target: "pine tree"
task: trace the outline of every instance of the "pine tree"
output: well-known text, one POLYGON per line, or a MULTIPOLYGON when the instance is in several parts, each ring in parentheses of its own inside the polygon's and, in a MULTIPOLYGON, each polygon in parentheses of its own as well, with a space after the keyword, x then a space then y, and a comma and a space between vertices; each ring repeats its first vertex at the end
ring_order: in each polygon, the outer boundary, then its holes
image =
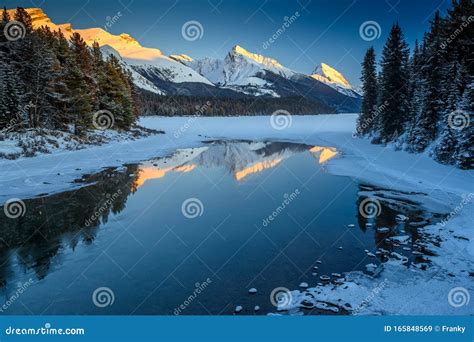
POLYGON ((2 59, 1 61, 0 59, 0 131, 6 128, 8 125, 9 118, 8 118, 5 100, 6 98, 6 79, 5 64, 2 59))
POLYGON ((52 32, 54 41, 53 42, 52 47, 55 57, 52 68, 55 75, 51 81, 50 100, 51 101, 54 113, 52 121, 54 128, 63 130, 67 130, 68 126, 73 120, 73 115, 69 111, 73 104, 74 99, 70 97, 73 91, 68 88, 68 79, 69 73, 68 64, 69 60, 72 64, 72 53, 68 43, 61 31, 52 32))
POLYGON ((453 75, 450 80, 444 92, 447 94, 445 104, 443 119, 441 123, 441 131, 439 140, 438 140, 434 150, 435 159, 443 163, 450 164, 454 163, 457 149, 457 131, 452 128, 450 123, 451 117, 455 112, 460 104, 461 100, 461 94, 463 74, 463 67, 456 61, 454 61, 447 75, 453 75))
POLYGON ((361 77, 363 93, 363 99, 361 107, 361 112, 358 118, 357 125, 357 133, 363 135, 367 134, 374 131, 374 123, 377 106, 377 77, 376 72, 375 51, 373 47, 370 47, 367 51, 362 64, 362 75, 361 77))
POLYGON ((92 70, 91 63, 91 55, 88 46, 79 33, 74 32, 70 38, 71 46, 75 57, 77 65, 79 65, 85 75, 90 76, 92 70))
POLYGON ((392 141, 401 135, 408 117, 408 59, 409 55, 408 46, 405 40, 400 26, 396 23, 391 30, 383 51, 381 60, 380 95, 379 103, 383 105, 380 111, 381 137, 383 141, 392 141))
POLYGON ((4 7, 2 11, 2 16, 0 22, 0 43, 6 43, 7 41, 4 31, 7 24, 11 19, 10 20, 10 16, 6 9, 6 7, 4 7))
POLYGON ((2 17, 1 21, 4 22, 9 22, 11 19, 9 14, 5 6, 4 8, 3 6, 2 17))
POLYGON ((85 81, 88 87, 89 96, 92 103, 91 102, 93 111, 95 108, 94 104, 97 102, 97 98, 98 94, 97 84, 94 78, 92 66, 92 57, 91 52, 88 46, 79 33, 74 32, 70 39, 73 56, 75 57, 77 65, 79 66, 84 76, 85 81))
POLYGON ((446 50, 446 54, 449 56, 457 55, 457 61, 466 66, 469 75, 474 75, 474 41, 472 37, 474 37, 474 26, 472 22, 472 19, 474 15, 474 2, 471 0, 452 0, 452 8, 447 10, 448 15, 444 21, 443 50, 446 50))
POLYGON ((419 151, 417 147, 420 143, 419 141, 423 136, 420 131, 420 127, 418 123, 422 120, 422 111, 424 107, 424 97, 426 86, 426 82, 423 77, 422 68, 424 61, 423 57, 425 49, 424 44, 421 46, 416 42, 412 57, 410 61, 409 90, 409 120, 407 124, 407 135, 406 142, 408 151, 415 152, 419 151))
POLYGON ((6 129, 10 130, 22 123, 19 116, 20 106, 20 100, 17 87, 18 80, 15 73, 11 69, 9 65, 3 60, 0 64, 0 129, 6 129))
POLYGON ((463 121, 459 131, 456 155, 455 158, 457 166, 464 169, 474 169, 474 77, 471 77, 471 81, 466 88, 459 107, 460 111, 458 114, 463 121))
POLYGON ((415 75, 416 79, 414 87, 412 102, 410 113, 413 119, 408 137, 409 150, 415 152, 422 152, 435 140, 438 135, 438 128, 442 119, 443 110, 442 106, 446 85, 444 81, 446 72, 441 49, 442 39, 442 20, 437 11, 434 19, 431 24, 431 31, 425 35, 421 51, 418 60, 419 68, 415 75))
POLYGON ((86 81, 81 69, 72 58, 66 63, 66 84, 69 92, 68 96, 69 100, 68 112, 74 128, 74 134, 78 135, 84 133, 92 124, 92 110, 93 110, 91 97, 89 95, 86 81))
POLYGON ((122 73, 120 63, 118 59, 114 55, 110 55, 105 64, 105 72, 100 87, 103 92, 103 96, 101 100, 101 108, 110 111, 114 116, 116 128, 128 128, 130 119, 133 114, 133 110, 129 107, 130 95, 132 94, 127 94, 127 90, 122 73))
POLYGON ((31 33, 33 30, 32 20, 31 17, 24 8, 20 7, 17 7, 17 8, 14 15, 14 20, 15 20, 23 24, 26 33, 31 33))

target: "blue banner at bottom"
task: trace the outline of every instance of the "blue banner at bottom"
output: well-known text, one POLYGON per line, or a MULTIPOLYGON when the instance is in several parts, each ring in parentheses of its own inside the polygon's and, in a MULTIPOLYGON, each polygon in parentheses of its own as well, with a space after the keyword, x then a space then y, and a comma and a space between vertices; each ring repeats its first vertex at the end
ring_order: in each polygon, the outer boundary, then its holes
POLYGON ((0 341, 44 340, 51 341, 67 340, 72 341, 161 341, 165 342, 190 341, 194 342, 205 341, 232 341, 258 342, 267 341, 275 342, 312 341, 324 342, 349 341, 401 341, 405 342, 414 341, 418 342, 425 341, 474 341, 473 329, 474 317, 464 316, 431 316, 427 317, 413 316, 366 316, 362 317, 344 316, 301 316, 297 317, 283 316, 249 317, 227 316, 212 317, 194 316, 170 317, 166 316, 36 316, 32 317, 18 316, 2 316, 0 320, 0 341))

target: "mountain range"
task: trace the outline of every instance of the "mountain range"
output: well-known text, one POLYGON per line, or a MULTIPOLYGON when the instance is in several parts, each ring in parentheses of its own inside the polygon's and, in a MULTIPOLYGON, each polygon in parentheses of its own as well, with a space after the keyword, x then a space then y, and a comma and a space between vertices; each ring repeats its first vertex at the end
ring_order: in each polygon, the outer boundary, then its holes
POLYGON ((79 33, 89 46, 97 41, 106 57, 112 53, 120 60, 123 67, 131 72, 135 83, 138 88, 160 95, 178 95, 198 97, 242 98, 251 97, 279 98, 292 97, 299 97, 325 105, 337 112, 359 112, 361 97, 339 71, 323 63, 317 66, 312 74, 308 75, 294 71, 282 65, 275 59, 250 52, 236 44, 223 59, 210 58, 196 59, 184 54, 166 56, 160 49, 144 47, 132 37, 124 33, 115 36, 102 28, 74 29, 71 24, 56 24, 39 8, 31 8, 26 10, 31 15, 34 28, 47 26, 52 30, 61 30, 67 39, 75 32, 79 33))

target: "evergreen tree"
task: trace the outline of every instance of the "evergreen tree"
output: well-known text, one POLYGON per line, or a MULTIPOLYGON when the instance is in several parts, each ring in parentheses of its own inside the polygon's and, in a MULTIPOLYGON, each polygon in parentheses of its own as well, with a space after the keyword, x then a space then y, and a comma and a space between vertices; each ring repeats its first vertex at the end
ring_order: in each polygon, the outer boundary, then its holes
POLYGON ((423 151, 437 136, 438 123, 441 118, 443 102, 441 97, 443 85, 443 57, 441 56, 442 32, 442 20, 438 11, 431 25, 431 29, 427 36, 426 40, 425 63, 423 64, 422 71, 426 84, 424 103, 424 107, 421 113, 421 117, 418 123, 420 130, 419 144, 415 148, 419 151, 423 151))
POLYGON ((363 99, 361 107, 361 112, 358 118, 357 125, 357 133, 363 135, 367 134, 374 131, 374 123, 377 106, 377 81, 375 57, 375 51, 373 47, 371 47, 366 52, 362 66, 362 75, 361 77, 363 93, 363 99))
POLYGON ((398 137, 403 132, 404 126, 408 118, 408 60, 409 54, 408 47, 400 27, 397 22, 392 28, 382 54, 381 65, 381 74, 379 87, 380 89, 380 98, 379 103, 384 105, 380 111, 381 137, 384 142, 392 141, 398 137))
POLYGON ((31 17, 24 8, 20 7, 17 7, 17 8, 14 15, 14 20, 15 20, 23 24, 26 33, 31 33, 33 30, 32 20, 31 17))
MULTIPOLYGON (((452 7, 447 10, 448 14, 443 24, 443 41, 442 48, 446 51, 447 57, 456 56, 458 62, 466 66, 469 75, 474 75, 474 41, 472 37, 474 37, 474 26, 472 22, 472 19, 474 15, 474 2, 471 0, 452 0, 452 7)), ((452 61, 452 58, 447 61, 452 61)))
POLYGON ((10 130, 21 125, 21 120, 19 115, 20 109, 20 100, 17 87, 18 80, 14 72, 13 72, 8 64, 1 62, 0 67, 0 129, 6 129, 10 130))
POLYGON ((466 88, 459 107, 460 110, 459 115, 461 114, 462 124, 458 137, 457 149, 455 158, 457 166, 464 169, 474 169, 474 77, 471 77, 471 81, 466 88))
POLYGON ((79 33, 74 32, 70 38, 71 46, 74 55, 76 60, 77 65, 79 65, 85 75, 90 76, 92 71, 91 62, 91 55, 88 46, 79 33))
POLYGON ((52 119, 52 123, 54 128, 63 130, 67 130, 68 124, 72 123, 74 117, 74 113, 70 113, 70 109, 73 105, 74 98, 71 98, 72 90, 68 88, 68 78, 70 74, 68 69, 69 63, 73 63, 72 58, 72 53, 68 43, 61 31, 52 32, 53 38, 52 49, 55 56, 52 68, 54 75, 53 79, 51 80, 50 101, 52 104, 52 109, 54 113, 52 119))
POLYGON ((449 82, 445 90, 446 98, 443 119, 441 123, 441 129, 440 136, 434 149, 435 159, 443 163, 450 164, 455 161, 455 155, 457 148, 457 142, 458 136, 456 131, 451 126, 450 119, 461 103, 461 94, 463 74, 463 69, 459 62, 455 61, 447 74, 448 75, 455 75, 449 77, 449 82))
POLYGON ((0 43, 5 43, 7 40, 4 33, 4 28, 5 30, 6 24, 10 21, 10 17, 5 7, 4 7, 2 11, 2 15, 0 21, 0 43))
POLYGON ((110 55, 105 63, 105 72, 100 87, 103 92, 103 96, 101 100, 101 108, 110 111, 114 117, 116 126, 123 129, 128 128, 134 120, 133 108, 131 103, 132 99, 130 90, 127 86, 119 60, 114 55, 110 55))
POLYGON ((425 47, 424 43, 421 46, 416 43, 410 63, 409 102, 409 120, 407 124, 407 132, 408 130, 406 141, 408 151, 415 152, 419 151, 420 140, 423 140, 422 127, 418 124, 422 119, 423 114, 426 86, 426 81, 423 74, 422 69, 424 63, 425 47))
POLYGON ((9 22, 11 19, 9 13, 7 11, 6 7, 4 7, 2 13, 2 17, 1 21, 5 23, 5 22, 9 22))
POLYGON ((83 73, 79 66, 75 62, 72 58, 66 63, 66 83, 69 93, 68 95, 69 101, 68 111, 71 123, 73 124, 74 134, 83 134, 85 130, 91 127, 92 123, 92 102, 88 92, 87 82, 86 81, 83 73))
POLYGON ((75 58, 77 64, 80 68, 83 74, 86 83, 88 87, 89 97, 92 102, 91 104, 93 111, 95 108, 94 104, 97 102, 98 91, 96 82, 94 78, 92 66, 92 57, 91 52, 88 46, 79 33, 74 32, 70 39, 72 51, 75 58))

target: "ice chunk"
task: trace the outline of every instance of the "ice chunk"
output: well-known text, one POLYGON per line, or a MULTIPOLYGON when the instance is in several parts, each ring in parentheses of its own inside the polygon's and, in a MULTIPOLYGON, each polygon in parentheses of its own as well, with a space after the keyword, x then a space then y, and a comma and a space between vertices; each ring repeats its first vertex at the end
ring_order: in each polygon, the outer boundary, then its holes
POLYGON ((408 217, 404 215, 400 214, 399 213, 396 217, 396 221, 399 222, 406 222, 408 219, 408 217))

